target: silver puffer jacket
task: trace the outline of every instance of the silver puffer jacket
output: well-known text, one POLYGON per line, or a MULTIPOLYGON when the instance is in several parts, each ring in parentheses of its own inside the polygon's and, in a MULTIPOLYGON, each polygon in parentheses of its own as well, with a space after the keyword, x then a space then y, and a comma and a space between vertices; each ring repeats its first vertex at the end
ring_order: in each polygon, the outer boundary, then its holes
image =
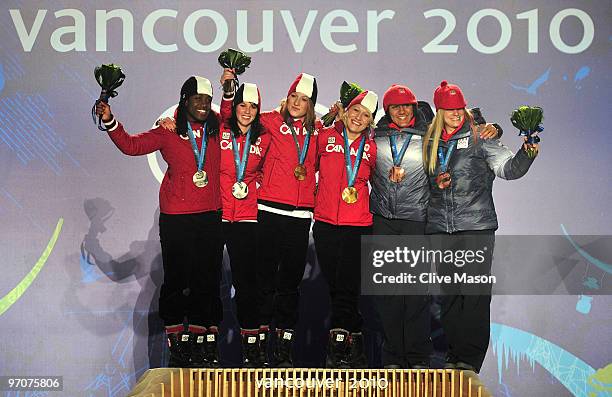
POLYGON ((530 159, 522 148, 515 155, 497 139, 484 140, 479 138, 471 131, 470 126, 467 124, 446 143, 441 139, 439 144, 444 150, 445 155, 448 145, 453 141, 457 141, 457 145, 450 159, 448 171, 451 175, 451 185, 445 189, 440 189, 434 181, 438 171, 429 177, 430 195, 427 217, 426 233, 453 233, 461 231, 484 230, 497 230, 498 224, 492 193, 493 180, 496 176, 508 180, 520 178, 528 171, 534 159, 530 159))
POLYGON ((422 138, 427 129, 427 124, 420 109, 416 114, 416 118, 414 128, 407 128, 400 131, 389 127, 386 116, 380 120, 375 131, 375 140, 377 147, 377 157, 375 169, 371 177, 370 210, 373 214, 390 219, 398 219, 416 221, 425 221, 429 197, 428 178, 423 169, 422 154, 422 138), (397 134, 396 145, 399 152, 409 133, 412 137, 400 166, 405 169, 405 178, 399 183, 389 181, 389 171, 393 165, 393 161, 389 137, 397 134))

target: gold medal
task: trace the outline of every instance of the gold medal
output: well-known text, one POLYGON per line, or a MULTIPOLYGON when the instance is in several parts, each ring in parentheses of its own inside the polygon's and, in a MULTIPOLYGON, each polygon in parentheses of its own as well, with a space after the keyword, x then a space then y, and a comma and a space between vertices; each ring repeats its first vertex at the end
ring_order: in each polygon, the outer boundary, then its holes
POLYGON ((242 182, 236 182, 232 187, 232 195, 237 199, 241 200, 248 196, 248 187, 246 183, 241 181, 242 182))
POLYGON ((351 186, 345 188, 342 192, 342 199, 348 204, 352 204, 356 202, 358 197, 357 190, 355 187, 351 186))
POLYGON ((398 183, 402 181, 405 177, 405 170, 402 168, 398 166, 393 166, 389 171, 389 179, 393 182, 398 183))
POLYGON ((196 187, 200 188, 204 187, 208 184, 208 180, 207 175, 205 171, 201 170, 202 171, 197 171, 193 176, 193 182, 196 187))
POLYGON ((446 172, 443 172, 438 175, 435 180, 437 185, 440 189, 445 189, 449 187, 451 183, 451 177, 450 173, 446 172))
POLYGON ((305 180, 306 174, 307 176, 307 171, 303 164, 299 164, 295 167, 294 171, 294 175, 297 180, 301 181, 305 180))

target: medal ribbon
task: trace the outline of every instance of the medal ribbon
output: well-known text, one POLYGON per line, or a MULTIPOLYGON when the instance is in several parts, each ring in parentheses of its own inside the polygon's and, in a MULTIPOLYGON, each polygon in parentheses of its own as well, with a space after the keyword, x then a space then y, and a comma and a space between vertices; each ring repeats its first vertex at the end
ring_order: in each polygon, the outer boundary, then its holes
POLYGON ((207 141, 207 137, 206 133, 207 129, 207 123, 204 124, 201 149, 202 150, 198 150, 197 145, 191 125, 188 121, 187 123, 187 132, 193 150, 198 172, 199 171, 202 171, 204 164, 206 155, 207 141))
POLYGON ((251 131, 250 127, 246 133, 246 137, 243 149, 242 158, 238 157, 240 156, 238 147, 236 139, 233 132, 230 132, 232 139, 232 146, 236 171, 237 182, 241 182, 243 181, 247 163, 251 144, 250 137, 251 131))
POLYGON ((457 142, 457 140, 452 140, 448 147, 446 154, 446 156, 444 155, 444 151, 442 147, 438 147, 438 156, 440 160, 440 172, 442 173, 447 172, 448 165, 451 157, 456 146, 457 142))
POLYGON ((304 141, 304 145, 301 151, 300 148, 298 140, 297 135, 297 134, 291 123, 288 124, 288 125, 292 133, 293 138, 297 149, 298 161, 299 164, 302 165, 304 164, 309 145, 310 136, 310 132, 307 133, 304 141))
POLYGON ((406 134, 406 139, 403 144, 398 156, 396 142, 397 135, 393 135, 389 136, 390 145, 392 153, 393 161, 394 166, 399 166, 401 163, 410 142, 412 134, 406 134))
POLYGON ((351 167, 350 151, 350 147, 348 139, 348 134, 345 128, 343 129, 344 143, 344 147, 345 161, 347 172, 348 186, 353 187, 359 168, 362 159, 365 143, 366 138, 365 133, 362 133, 361 141, 356 156, 355 164, 351 167))

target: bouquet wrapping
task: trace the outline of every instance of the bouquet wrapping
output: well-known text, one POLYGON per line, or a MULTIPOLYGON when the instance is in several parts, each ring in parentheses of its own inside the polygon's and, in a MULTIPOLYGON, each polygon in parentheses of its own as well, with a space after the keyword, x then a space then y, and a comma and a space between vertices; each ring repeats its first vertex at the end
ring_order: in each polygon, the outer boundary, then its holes
MULTIPOLYGON (((118 94, 115 90, 124 83, 125 75, 119 65, 111 64, 103 64, 103 65, 95 67, 94 74, 96 80, 102 89, 99 97, 94 104, 92 108, 92 117, 95 125, 96 123, 96 118, 95 109, 97 104, 101 101, 108 103, 109 98, 117 96, 118 94)), ((97 121, 98 128, 103 131, 107 130, 102 126, 101 115, 97 121)))

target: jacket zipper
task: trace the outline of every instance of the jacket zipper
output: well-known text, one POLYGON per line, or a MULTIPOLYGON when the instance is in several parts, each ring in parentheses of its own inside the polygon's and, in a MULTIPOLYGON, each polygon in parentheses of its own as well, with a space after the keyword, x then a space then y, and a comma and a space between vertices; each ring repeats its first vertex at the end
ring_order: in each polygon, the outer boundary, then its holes
MULTIPOLYGON (((337 207, 336 216, 336 220, 335 218, 336 224, 339 224, 340 211, 341 203, 339 202, 337 202, 336 209, 337 207)), ((341 178, 342 181, 346 180, 347 175, 346 174, 346 169, 347 168, 343 167, 341 178)), ((342 196, 342 183, 340 186, 340 196, 342 196)), ((350 146, 349 148, 349 156, 350 154, 350 146)))
POLYGON ((451 185, 450 197, 451 195, 450 205, 451 203, 451 214, 450 212, 451 218, 451 231, 454 233, 456 230, 454 222, 454 217, 455 213, 454 210, 455 208, 453 204, 455 202, 454 197, 453 185, 452 187, 451 185))
MULTIPOLYGON (((298 184, 297 193, 297 199, 295 203, 295 206, 296 210, 298 208, 300 203, 300 199, 301 183, 303 181, 297 180, 298 184)), ((306 165, 307 161, 308 153, 306 153, 306 156, 304 160, 304 166, 306 165)), ((299 151, 298 153, 298 163, 299 161, 299 151)), ((303 128, 300 134, 303 133, 303 128)))
POLYGON ((180 178, 180 194, 181 201, 185 201, 185 189, 186 191, 185 183, 184 179, 185 179, 183 175, 181 175, 180 178))
POLYGON ((443 195, 445 207, 445 221, 446 233, 450 233, 449 223, 448 216, 449 211, 448 210, 448 206, 447 193, 445 188, 443 191, 443 195))
MULTIPOLYGON (((398 212, 398 207, 397 207, 399 199, 398 198, 398 191, 400 190, 399 185, 394 182, 392 182, 392 188, 395 189, 393 197, 394 197, 394 201, 393 206, 394 206, 394 210, 391 217, 393 219, 398 219, 399 217, 397 216, 398 212)), ((392 160, 392 166, 394 166, 393 157, 393 155, 391 156, 392 160)), ((386 143, 389 143, 390 152, 391 151, 391 147, 388 139, 386 143)))

